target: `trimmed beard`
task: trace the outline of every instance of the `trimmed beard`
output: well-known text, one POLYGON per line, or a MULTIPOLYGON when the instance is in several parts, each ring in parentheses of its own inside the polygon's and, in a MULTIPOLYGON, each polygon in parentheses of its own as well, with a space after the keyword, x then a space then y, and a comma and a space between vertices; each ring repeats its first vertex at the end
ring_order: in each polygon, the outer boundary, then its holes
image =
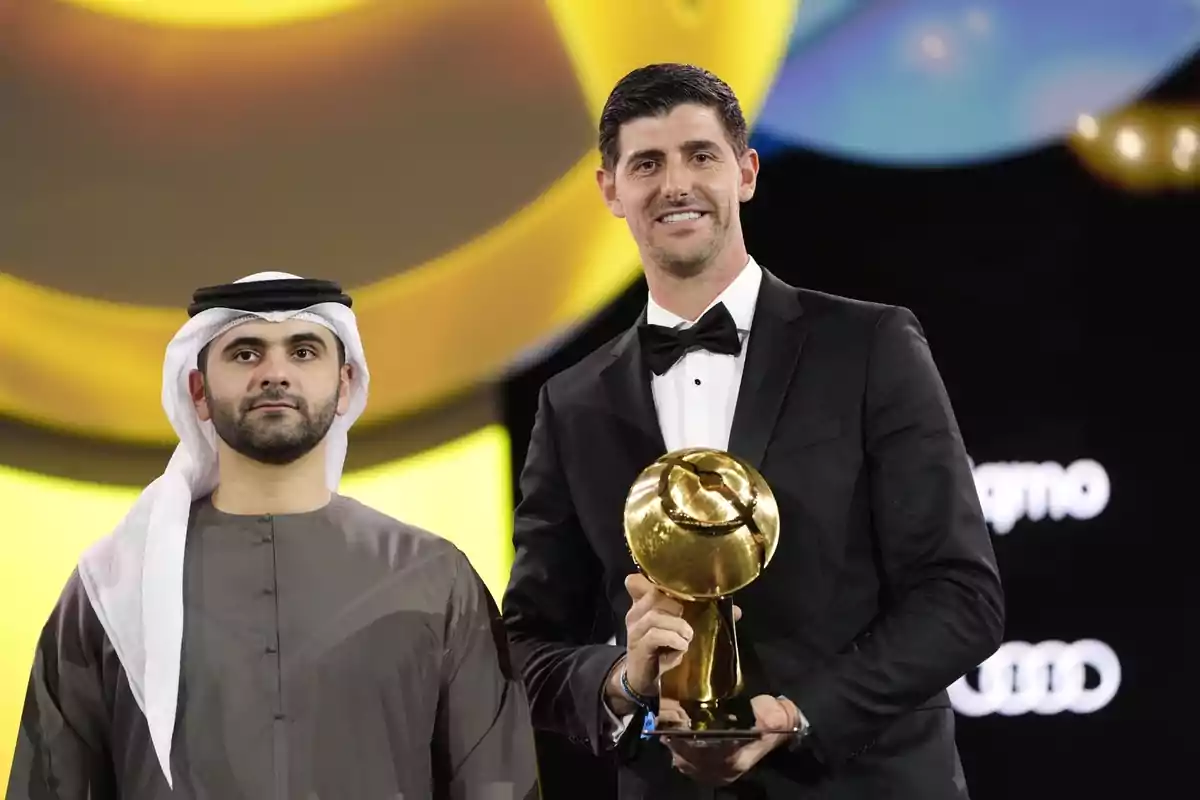
POLYGON ((234 451, 256 462, 276 466, 290 464, 308 454, 325 438, 335 419, 339 395, 337 391, 326 401, 313 408, 302 398, 288 395, 281 391, 270 391, 242 400, 235 409, 234 403, 218 401, 211 395, 206 381, 205 396, 210 408, 214 427, 219 437, 234 451), (288 421, 279 418, 293 412, 285 411, 253 412, 253 405, 270 401, 279 401, 293 404, 299 420, 288 421))

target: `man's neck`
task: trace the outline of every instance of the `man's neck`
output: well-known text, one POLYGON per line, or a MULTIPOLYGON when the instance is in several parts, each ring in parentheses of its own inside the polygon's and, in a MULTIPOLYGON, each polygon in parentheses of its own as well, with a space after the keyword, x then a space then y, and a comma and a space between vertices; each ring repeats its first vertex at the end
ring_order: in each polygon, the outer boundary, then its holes
POLYGON ((326 506, 332 497, 325 481, 325 461, 323 444, 292 464, 277 466, 256 462, 230 450, 222 442, 219 460, 219 482, 212 498, 213 505, 222 512, 239 515, 280 514, 294 514, 314 511, 326 506))
POLYGON ((684 319, 694 322, 736 279, 749 262, 749 256, 744 246, 740 246, 719 255, 693 275, 681 276, 650 262, 646 262, 646 278, 650 295, 660 307, 684 319))

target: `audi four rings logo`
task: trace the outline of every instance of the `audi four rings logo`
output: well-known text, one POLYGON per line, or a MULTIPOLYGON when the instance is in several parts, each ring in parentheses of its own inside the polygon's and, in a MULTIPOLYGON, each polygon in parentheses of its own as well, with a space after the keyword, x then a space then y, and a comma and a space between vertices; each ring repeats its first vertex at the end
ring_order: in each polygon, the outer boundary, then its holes
POLYGON ((995 713, 1010 716, 1032 713, 1046 715, 1068 712, 1079 714, 1093 713, 1106 706, 1117 693, 1121 680, 1121 663, 1112 648, 1098 640, 1086 639, 1070 643, 1054 640, 1032 643, 1017 641, 1006 642, 978 668, 977 686, 972 686, 965 675, 949 687, 950 700, 956 711, 966 716, 977 717, 995 713))

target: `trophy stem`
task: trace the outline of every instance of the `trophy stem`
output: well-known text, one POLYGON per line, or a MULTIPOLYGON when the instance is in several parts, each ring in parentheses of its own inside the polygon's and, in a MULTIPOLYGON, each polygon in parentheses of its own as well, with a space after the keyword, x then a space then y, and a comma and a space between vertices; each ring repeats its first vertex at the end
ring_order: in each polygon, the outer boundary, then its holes
POLYGON ((683 601, 683 617, 693 629, 693 640, 681 663, 661 676, 660 689, 662 700, 677 702, 689 721, 681 728, 673 725, 668 727, 680 734, 689 735, 725 732, 747 734, 755 725, 755 717, 749 699, 741 695, 743 685, 731 599, 725 598, 719 600, 697 601, 683 601))
POLYGON ((731 600, 724 598, 719 600, 683 601, 683 619, 692 627, 693 635, 691 644, 681 663, 662 675, 660 691, 663 698, 683 703, 710 703, 735 696, 741 691, 742 682, 731 600))

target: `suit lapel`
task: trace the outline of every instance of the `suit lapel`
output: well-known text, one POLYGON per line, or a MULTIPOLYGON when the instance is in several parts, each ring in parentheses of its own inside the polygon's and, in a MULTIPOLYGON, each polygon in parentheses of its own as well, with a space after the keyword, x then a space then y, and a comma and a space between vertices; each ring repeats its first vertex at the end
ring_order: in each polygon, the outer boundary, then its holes
MULTIPOLYGON (((645 365, 637 337, 637 323, 617 341, 612 351, 613 358, 601 373, 602 382, 609 396, 609 403, 615 415, 622 421, 621 434, 626 437, 627 451, 639 462, 639 469, 649 464, 664 453, 666 449, 652 394, 649 368, 645 365)), ((644 313, 638 323, 644 320, 644 313)))
POLYGON ((806 332, 801 322, 802 309, 795 292, 764 269, 743 371, 729 442, 730 452, 749 461, 756 469, 760 468, 801 351, 806 332))

